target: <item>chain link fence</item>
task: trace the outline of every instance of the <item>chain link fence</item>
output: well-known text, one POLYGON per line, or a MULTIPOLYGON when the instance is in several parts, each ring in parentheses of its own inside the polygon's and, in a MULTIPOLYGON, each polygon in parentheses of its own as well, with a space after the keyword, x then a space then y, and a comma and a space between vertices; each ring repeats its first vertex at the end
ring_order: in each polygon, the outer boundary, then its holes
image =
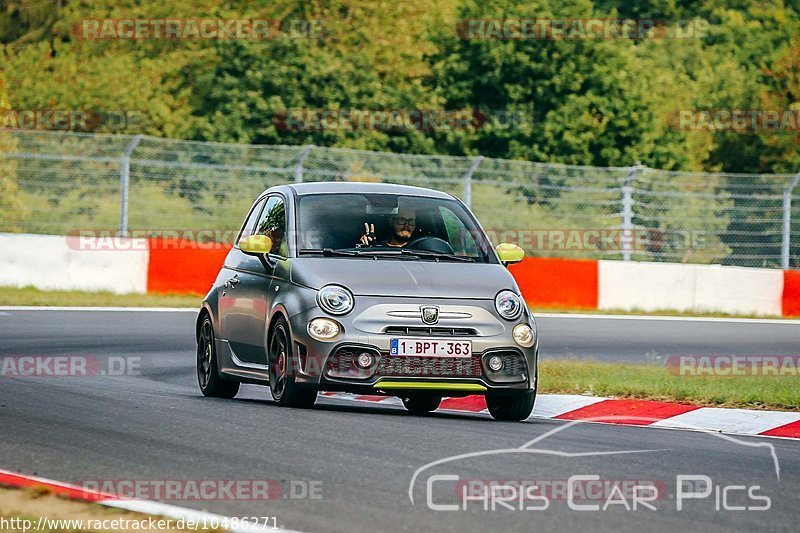
POLYGON ((175 140, 138 136, 0 130, 0 232, 71 234, 83 231, 148 234, 178 231, 185 237, 203 229, 233 235, 257 194, 275 184, 306 181, 354 181, 399 183, 448 191, 469 204, 494 242, 515 242, 533 256, 590 258, 724 264, 759 267, 800 267, 800 174, 768 175, 661 171, 640 166, 599 168, 473 157, 413 155, 310 146, 241 145, 175 140))

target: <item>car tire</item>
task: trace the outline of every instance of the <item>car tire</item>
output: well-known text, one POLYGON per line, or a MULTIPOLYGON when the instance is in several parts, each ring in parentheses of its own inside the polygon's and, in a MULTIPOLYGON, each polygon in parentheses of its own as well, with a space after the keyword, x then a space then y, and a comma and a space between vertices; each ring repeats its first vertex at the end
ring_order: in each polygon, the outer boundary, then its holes
POLYGON ((521 396, 497 396, 487 394, 486 399, 487 407, 492 417, 497 420, 508 421, 519 421, 526 420, 532 412, 536 396, 536 391, 529 391, 521 396))
POLYGON ((313 406, 317 397, 317 390, 304 389, 297 384, 295 378, 295 367, 293 358, 291 337, 287 322, 280 316, 273 328, 269 340, 269 384, 273 399, 277 405, 302 408, 309 408, 313 406))
POLYGON ((214 330, 210 315, 206 315, 202 322, 198 333, 197 344, 197 374, 199 386, 203 396, 230 399, 235 397, 239 390, 240 384, 235 381, 227 381, 222 379, 219 372, 214 330))
POLYGON ((404 407, 412 414, 418 415, 425 414, 435 411, 439 407, 442 400, 442 396, 418 395, 411 396, 406 396, 401 398, 404 407))

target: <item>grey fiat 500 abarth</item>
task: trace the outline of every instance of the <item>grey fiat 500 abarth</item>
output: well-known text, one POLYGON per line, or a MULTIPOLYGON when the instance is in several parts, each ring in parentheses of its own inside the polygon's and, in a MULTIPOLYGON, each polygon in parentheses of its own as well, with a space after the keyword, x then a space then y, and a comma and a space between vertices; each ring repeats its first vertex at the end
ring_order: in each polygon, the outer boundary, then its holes
POLYGON ((450 194, 422 188, 375 183, 327 182, 275 186, 262 193, 249 211, 238 236, 200 310, 196 325, 198 382, 204 396, 233 398, 242 382, 268 385, 277 405, 312 407, 320 390, 398 396, 411 413, 428 413, 438 408, 443 397, 484 394, 490 415, 501 420, 524 420, 531 414, 536 395, 538 346, 537 327, 506 265, 521 261, 525 252, 511 243, 494 248, 469 208, 450 194))

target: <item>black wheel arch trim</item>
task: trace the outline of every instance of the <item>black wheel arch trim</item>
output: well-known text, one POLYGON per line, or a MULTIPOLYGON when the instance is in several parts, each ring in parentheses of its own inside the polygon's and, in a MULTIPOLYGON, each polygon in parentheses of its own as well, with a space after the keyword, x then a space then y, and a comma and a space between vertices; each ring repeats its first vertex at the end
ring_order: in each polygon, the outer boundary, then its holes
POLYGON ((211 318, 212 326, 214 329, 215 335, 218 339, 218 334, 219 330, 216 318, 212 310, 210 305, 205 301, 201 305, 200 311, 199 309, 195 325, 195 340, 199 339, 200 331, 204 317, 207 315, 211 318))

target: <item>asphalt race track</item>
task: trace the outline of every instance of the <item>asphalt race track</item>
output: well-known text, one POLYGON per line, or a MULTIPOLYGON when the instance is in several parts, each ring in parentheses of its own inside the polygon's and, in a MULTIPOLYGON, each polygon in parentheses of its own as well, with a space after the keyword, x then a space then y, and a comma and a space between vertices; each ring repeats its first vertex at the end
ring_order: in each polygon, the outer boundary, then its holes
MULTIPOLYGON (((729 438, 705 433, 541 420, 500 424, 483 415, 439 413, 426 417, 411 417, 403 409, 325 398, 312 410, 283 409, 271 404, 266 387, 244 386, 236 400, 205 399, 197 389, 194 365, 193 312, 0 311, 0 356, 79 356, 95 361, 99 371, 88 377, 0 377, 0 468, 76 483, 103 480, 151 482, 169 480, 272 481, 281 489, 269 501, 238 498, 166 500, 170 503, 232 516, 274 516, 282 527, 302 531, 438 531, 523 530, 664 531, 797 530, 800 499, 800 444, 787 439, 729 438), (567 480, 576 475, 596 475, 604 487, 619 485, 635 488, 621 493, 572 479, 579 490, 570 499, 563 489, 567 480), (537 494, 507 488, 495 494, 486 486, 501 479, 546 487, 537 494), (694 485, 677 486, 678 475, 694 476, 694 485), (104 372, 120 363, 133 364, 126 372, 104 372), (434 510, 437 505, 455 505, 459 510, 434 510), (463 488, 472 488, 471 500, 463 500, 463 488), (659 492, 641 492, 642 486, 656 486, 659 492)), ((798 354, 800 325, 787 323, 646 320, 542 317, 538 320, 544 358, 591 356, 606 360, 638 361, 680 354, 798 354)))
POLYGON ((684 319, 649 317, 645 319, 622 315, 599 318, 592 316, 571 315, 558 318, 549 315, 537 318, 541 339, 540 355, 544 358, 583 358, 590 357, 601 360, 637 363, 649 362, 677 355, 800 355, 800 321, 777 320, 719 319, 690 318, 684 319))

